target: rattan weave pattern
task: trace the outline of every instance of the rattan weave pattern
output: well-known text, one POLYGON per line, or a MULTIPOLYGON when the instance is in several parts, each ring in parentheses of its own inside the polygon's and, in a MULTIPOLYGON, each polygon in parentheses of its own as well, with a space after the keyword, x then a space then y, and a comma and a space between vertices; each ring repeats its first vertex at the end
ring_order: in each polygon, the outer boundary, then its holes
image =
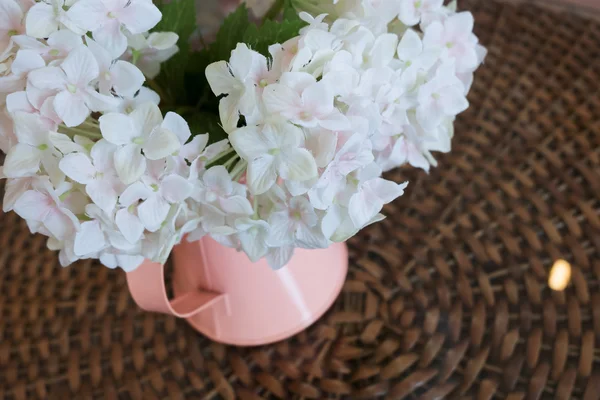
POLYGON ((210 342, 176 319, 143 312, 132 303, 123 275, 87 261, 63 270, 40 236, 30 236, 24 223, 11 213, 0 217, 0 399, 75 399, 84 398, 161 399, 424 399, 600 399, 600 23, 572 15, 559 14, 529 5, 505 4, 490 0, 466 0, 460 5, 475 12, 479 37, 490 50, 486 65, 478 73, 470 99, 473 107, 458 120, 453 152, 439 158, 440 166, 429 174, 410 170, 394 172, 394 179, 412 181, 406 196, 387 208, 388 219, 350 240, 351 270, 343 292, 332 311, 313 328, 287 341, 262 348, 234 348, 210 342), (551 292, 546 285, 549 268, 557 257, 573 263, 573 281, 565 292, 551 292))

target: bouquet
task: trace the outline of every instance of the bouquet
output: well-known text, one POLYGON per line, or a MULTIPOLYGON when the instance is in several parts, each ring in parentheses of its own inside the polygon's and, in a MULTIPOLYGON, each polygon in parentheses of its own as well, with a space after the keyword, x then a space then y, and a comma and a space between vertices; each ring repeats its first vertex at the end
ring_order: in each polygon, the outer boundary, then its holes
POLYGON ((220 243, 246 253, 253 262, 266 257, 273 268, 285 266, 296 248, 318 249, 347 240, 363 228, 383 219, 382 207, 402 195, 407 184, 384 179, 381 173, 407 164, 427 171, 437 164, 431 152, 450 152, 454 118, 468 107, 467 95, 475 72, 486 54, 473 32, 473 16, 439 0, 277 0, 260 24, 251 23, 244 4, 226 19, 211 45, 198 35, 193 0, 152 3, 148 0, 0 0, 0 149, 7 154, 0 174, 6 181, 3 208, 25 219, 31 232, 46 235, 49 249, 57 250, 63 267, 82 259, 96 259, 109 268, 135 269, 146 259, 163 263, 180 240, 198 240, 208 234, 220 243))

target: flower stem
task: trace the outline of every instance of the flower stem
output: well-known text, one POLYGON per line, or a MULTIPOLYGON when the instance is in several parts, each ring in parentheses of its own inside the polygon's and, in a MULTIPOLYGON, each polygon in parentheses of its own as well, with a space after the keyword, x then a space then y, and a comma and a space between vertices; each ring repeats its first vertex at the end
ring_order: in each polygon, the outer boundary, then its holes
POLYGON ((218 162, 232 153, 236 151, 232 148, 229 148, 229 149, 222 152, 207 161, 206 167, 207 169, 213 166, 218 164, 218 162))
POLYGON ((233 165, 239 158, 240 157, 236 154, 223 164, 223 166, 227 169, 229 169, 231 165, 233 165))
POLYGON ((156 92, 159 96, 165 103, 170 104, 170 99, 167 95, 167 94, 159 84, 154 80, 147 80, 147 83, 150 88, 156 92))
POLYGON ((230 173, 230 177, 231 176, 233 181, 239 181, 247 166, 247 162, 244 160, 240 160, 236 165, 230 173))
POLYGON ((275 19, 281 11, 283 8, 284 4, 284 0, 276 0, 273 4, 263 17, 261 23, 262 26, 266 21, 275 19))
POLYGON ((189 106, 182 106, 177 108, 176 108, 174 112, 179 115, 183 115, 187 113, 192 113, 197 112, 197 109, 195 107, 189 106))
POLYGON ((254 213, 252 219, 257 220, 259 219, 258 204, 258 196, 255 195, 253 198, 253 209, 254 213))
POLYGON ((85 137, 91 139, 102 139, 102 135, 99 131, 99 126, 89 127, 94 130, 87 130, 80 127, 82 126, 76 127, 68 127, 63 124, 62 123, 59 127, 61 131, 71 137, 77 135, 85 137))

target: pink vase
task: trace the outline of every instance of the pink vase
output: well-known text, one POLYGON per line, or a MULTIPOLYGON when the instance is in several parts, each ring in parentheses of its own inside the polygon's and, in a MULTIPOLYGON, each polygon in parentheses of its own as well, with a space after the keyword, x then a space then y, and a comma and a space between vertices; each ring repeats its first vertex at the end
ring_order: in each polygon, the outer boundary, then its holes
POLYGON ((280 270, 274 272, 264 260, 252 264, 245 254, 225 247, 208 237, 198 242, 181 244, 174 249, 173 300, 167 298, 164 280, 164 267, 159 264, 147 262, 127 275, 129 289, 136 303, 144 310, 165 313, 185 318, 192 327, 213 340, 223 343, 244 346, 262 345, 285 339, 305 329, 321 317, 334 302, 342 288, 348 270, 348 252, 345 244, 335 244, 324 250, 297 250, 289 264, 280 270))

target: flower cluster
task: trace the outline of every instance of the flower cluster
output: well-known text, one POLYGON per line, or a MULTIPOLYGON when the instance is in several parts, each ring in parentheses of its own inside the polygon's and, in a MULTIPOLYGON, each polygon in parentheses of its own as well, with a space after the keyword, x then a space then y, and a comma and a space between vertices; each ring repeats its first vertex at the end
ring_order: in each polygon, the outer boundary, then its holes
POLYGON ((380 213, 384 205, 403 195, 406 183, 397 184, 382 178, 382 172, 407 164, 427 170, 436 163, 431 151, 449 152, 455 116, 468 108, 467 96, 474 72, 484 59, 485 51, 473 33, 473 16, 467 12, 457 13, 453 6, 444 6, 442 0, 401 0, 379 1, 342 1, 332 9, 337 18, 329 21, 327 13, 314 17, 303 11, 300 16, 308 24, 296 38, 269 47, 270 59, 239 43, 228 61, 217 62, 207 68, 206 75, 215 95, 220 96, 220 118, 234 149, 241 159, 239 173, 243 173, 253 207, 253 215, 226 221, 232 232, 222 236, 221 243, 245 250, 253 260, 266 256, 274 267, 284 265, 295 248, 324 248, 333 242, 345 241, 366 226, 383 218, 380 213))
POLYGON ((177 35, 166 32, 146 33, 161 20, 161 12, 148 0, 94 0, 34 2, 27 0, 0 0, 0 149, 7 154, 0 174, 6 179, 3 211, 13 210, 27 221, 30 230, 48 236, 48 247, 60 251, 60 263, 67 265, 79 259, 97 258, 110 268, 134 269, 146 258, 162 260, 183 233, 194 229, 192 213, 185 203, 192 193, 193 182, 189 180, 192 163, 205 165, 215 148, 206 148, 206 134, 193 138, 185 121, 171 112, 164 119, 158 107, 159 95, 142 86, 145 80, 158 74, 161 62, 177 52, 177 35))
POLYGON ((0 0, 0 149, 7 154, 0 176, 7 179, 3 209, 24 217, 31 231, 47 235, 49 249, 59 250, 62 265, 94 257, 110 268, 135 269, 145 258, 164 263, 174 245, 183 239, 196 240, 208 235, 223 244, 245 252, 253 262, 265 257, 274 269, 286 265, 296 248, 316 249, 347 240, 364 227, 382 219, 382 207, 403 194, 406 184, 383 179, 382 172, 407 164, 427 170, 436 163, 431 151, 449 152, 454 118, 468 107, 467 96, 474 72, 486 55, 472 31, 473 15, 443 5, 443 0, 341 0, 327 6, 330 15, 319 14, 310 0, 294 0, 299 9, 306 5, 317 17, 301 12, 306 25, 295 39, 270 46, 268 58, 240 42, 227 59, 207 66, 206 78, 218 100, 221 124, 229 139, 210 144, 208 134, 192 133, 185 119, 173 112, 161 114, 159 95, 142 84, 159 75, 162 63, 178 52, 176 33, 149 31, 161 20, 161 12, 148 0, 0 0))

